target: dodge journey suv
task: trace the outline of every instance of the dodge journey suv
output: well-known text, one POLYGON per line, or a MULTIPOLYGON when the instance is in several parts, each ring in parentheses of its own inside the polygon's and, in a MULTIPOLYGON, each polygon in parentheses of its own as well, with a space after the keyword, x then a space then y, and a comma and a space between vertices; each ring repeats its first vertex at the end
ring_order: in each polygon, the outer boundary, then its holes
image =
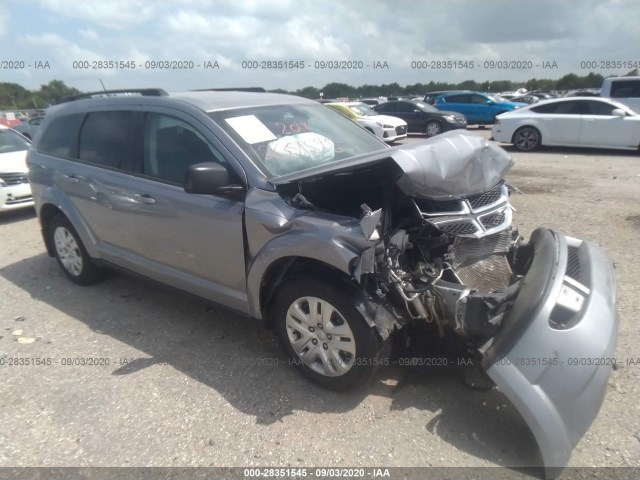
POLYGON ((109 265, 125 269, 197 295, 249 316, 265 320, 276 329, 286 352, 304 375, 324 386, 340 390, 365 384, 384 361, 389 339, 400 331, 425 330, 436 339, 457 340, 514 404, 536 435, 549 476, 565 465, 576 443, 593 422, 603 400, 611 365, 603 362, 574 365, 569 358, 610 358, 616 346, 617 324, 613 267, 604 252, 594 244, 539 227, 527 242, 512 228, 509 189, 503 178, 513 164, 506 151, 471 133, 451 132, 406 146, 390 147, 340 114, 313 101, 289 95, 232 91, 204 91, 169 94, 157 88, 104 95, 83 94, 50 109, 28 154, 29 177, 46 248, 72 282, 83 285, 97 282, 109 265))

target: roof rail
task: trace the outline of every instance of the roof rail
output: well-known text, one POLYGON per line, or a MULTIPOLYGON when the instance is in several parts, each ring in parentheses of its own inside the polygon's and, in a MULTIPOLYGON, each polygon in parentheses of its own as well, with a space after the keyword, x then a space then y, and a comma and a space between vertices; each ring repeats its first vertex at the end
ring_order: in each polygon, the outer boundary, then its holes
POLYGON ((143 89, 128 89, 106 90, 90 92, 67 96, 60 99, 58 103, 63 103, 83 99, 97 97, 117 96, 119 94, 137 94, 143 96, 167 96, 168 94, 165 90, 158 88, 147 88, 143 89))
POLYGON ((262 87, 239 87, 237 88, 233 87, 228 88, 214 88, 200 89, 190 90, 193 91, 233 91, 252 92, 264 93, 268 92, 262 87))

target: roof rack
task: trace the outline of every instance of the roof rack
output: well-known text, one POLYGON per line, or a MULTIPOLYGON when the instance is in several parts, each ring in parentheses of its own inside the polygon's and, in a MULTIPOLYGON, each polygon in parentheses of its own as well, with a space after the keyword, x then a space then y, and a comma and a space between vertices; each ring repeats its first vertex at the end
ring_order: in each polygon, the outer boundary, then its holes
POLYGON ((262 87, 240 87, 236 88, 232 87, 230 88, 218 88, 196 89, 191 91, 233 91, 252 92, 264 93, 268 92, 262 87))
POLYGON ((98 97, 118 96, 120 94, 135 94, 143 96, 167 96, 168 94, 165 90, 158 88, 147 88, 145 89, 129 89, 107 90, 83 93, 80 94, 67 96, 60 99, 58 103, 63 103, 82 99, 98 97))

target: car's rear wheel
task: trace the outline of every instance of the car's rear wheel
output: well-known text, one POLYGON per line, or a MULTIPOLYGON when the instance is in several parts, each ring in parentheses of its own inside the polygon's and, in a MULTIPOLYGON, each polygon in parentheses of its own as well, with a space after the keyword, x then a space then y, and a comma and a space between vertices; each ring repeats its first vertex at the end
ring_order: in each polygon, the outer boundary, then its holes
POLYGON ((336 390, 344 390, 356 388, 365 384, 371 379, 377 369, 384 361, 382 343, 375 329, 369 326, 348 295, 328 283, 306 278, 297 278, 284 282, 278 292, 273 311, 275 325, 282 344, 293 364, 297 366, 303 375, 324 387, 336 390))
POLYGON ((56 259, 67 277, 79 285, 87 285, 95 283, 104 278, 104 271, 95 265, 88 254, 77 233, 66 217, 62 215, 56 215, 51 221, 48 228, 49 240, 54 249, 56 259))
POLYGON ((537 149, 541 144, 541 134, 537 128, 529 126, 525 126, 520 128, 514 133, 512 141, 513 145, 520 151, 531 151, 537 149))
POLYGON ((442 127, 441 125, 438 121, 432 120, 428 122, 427 122, 424 129, 425 133, 427 137, 432 137, 437 135, 441 133, 442 131, 442 127))

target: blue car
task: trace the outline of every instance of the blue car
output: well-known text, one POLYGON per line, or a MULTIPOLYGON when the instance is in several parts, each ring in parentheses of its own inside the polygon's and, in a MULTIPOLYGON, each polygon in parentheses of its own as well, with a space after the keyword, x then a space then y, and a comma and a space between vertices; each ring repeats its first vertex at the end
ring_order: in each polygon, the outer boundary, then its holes
POLYGON ((519 103, 502 101, 488 94, 476 92, 452 92, 440 95, 436 100, 434 106, 440 110, 444 110, 458 112, 464 114, 467 119, 468 124, 493 124, 497 115, 514 110, 528 105, 524 103, 519 103))

